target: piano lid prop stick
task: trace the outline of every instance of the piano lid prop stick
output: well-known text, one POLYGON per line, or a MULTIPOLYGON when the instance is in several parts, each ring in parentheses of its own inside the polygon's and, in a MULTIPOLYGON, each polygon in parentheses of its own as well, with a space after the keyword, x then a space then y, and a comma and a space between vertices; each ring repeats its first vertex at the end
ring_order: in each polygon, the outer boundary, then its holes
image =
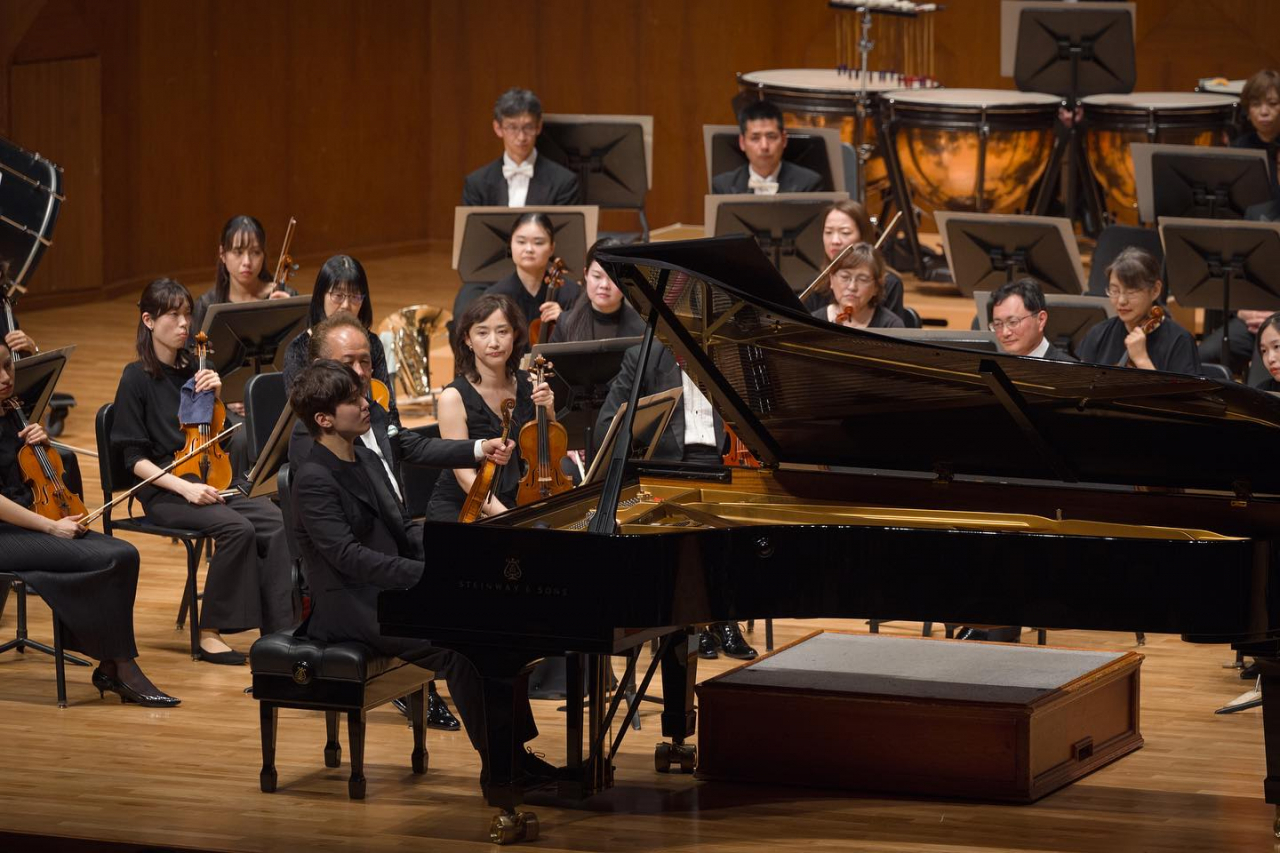
POLYGON ((824 281, 831 271, 853 248, 857 243, 852 242, 845 246, 806 288, 799 296, 800 301, 802 302, 813 293, 820 283, 824 281))

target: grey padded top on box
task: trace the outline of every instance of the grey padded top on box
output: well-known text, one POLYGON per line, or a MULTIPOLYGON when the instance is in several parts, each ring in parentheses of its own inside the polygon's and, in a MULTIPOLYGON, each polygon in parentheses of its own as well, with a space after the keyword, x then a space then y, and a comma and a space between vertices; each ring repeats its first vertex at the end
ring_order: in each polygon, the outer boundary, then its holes
POLYGON ((1038 647, 830 633, 824 633, 716 680, 722 685, 738 687, 783 688, 816 691, 964 701, 1027 703, 1121 657, 1122 653, 1080 651, 1038 647))

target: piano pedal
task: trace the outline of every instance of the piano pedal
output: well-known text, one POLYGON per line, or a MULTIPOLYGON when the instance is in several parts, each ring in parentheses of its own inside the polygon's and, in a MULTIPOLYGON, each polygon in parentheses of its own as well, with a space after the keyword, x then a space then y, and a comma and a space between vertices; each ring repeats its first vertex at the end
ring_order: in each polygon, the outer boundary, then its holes
POLYGON ((492 819, 489 832, 491 842, 500 845, 535 841, 539 835, 539 823, 536 814, 532 812, 513 810, 504 810, 492 819))
POLYGON ((1273 836, 1280 839, 1280 806, 1277 806, 1276 811, 1276 817, 1273 826, 1273 836))
POLYGON ((663 742, 655 745, 655 768, 657 772, 666 773, 670 772, 673 766, 677 766, 680 773, 688 774, 693 772, 696 766, 697 752, 695 745, 682 743, 678 744, 663 742))

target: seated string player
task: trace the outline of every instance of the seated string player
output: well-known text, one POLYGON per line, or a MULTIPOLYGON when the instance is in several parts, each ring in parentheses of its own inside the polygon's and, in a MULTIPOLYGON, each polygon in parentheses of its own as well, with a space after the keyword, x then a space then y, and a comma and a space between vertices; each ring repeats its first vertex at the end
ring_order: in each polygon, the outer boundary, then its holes
POLYGON ((713 176, 712 194, 740 194, 751 193, 763 195, 796 192, 815 192, 821 189, 822 179, 818 173, 783 160, 783 154, 788 142, 781 110, 772 102, 761 100, 750 104, 742 110, 738 117, 740 133, 738 140, 740 150, 746 155, 748 163, 733 170, 713 176))
POLYGON ((493 117, 493 131, 502 142, 504 150, 502 156, 468 175, 465 179, 461 203, 465 206, 507 206, 572 205, 581 203, 581 191, 577 177, 562 166, 538 154, 536 140, 542 130, 542 106, 536 95, 527 89, 512 88, 502 94, 495 103, 493 117))
MULTIPOLYGON (((573 307, 580 293, 580 285, 564 276, 557 282, 553 270, 556 245, 553 226, 549 217, 540 212, 529 211, 522 214, 517 220, 511 236, 510 249, 515 268, 511 274, 488 287, 484 295, 503 295, 512 301, 528 321, 539 321, 539 325, 558 322, 562 313, 573 307)), ((530 328, 526 328, 526 334, 518 355, 522 355, 535 343, 547 342, 545 337, 537 341, 531 340, 530 328)))
POLYGON ((1200 363, 1194 338, 1156 303, 1164 287, 1159 277, 1159 264, 1152 255, 1135 246, 1123 250, 1106 270, 1109 282, 1107 294, 1118 315, 1091 328, 1080 346, 1078 356, 1082 362, 1188 374, 1200 376, 1200 363))
MULTIPOLYGON (((824 213, 823 242, 825 257, 829 264, 847 244, 864 242, 874 244, 875 230, 864 206, 859 201, 846 199, 834 202, 824 213)), ((887 266, 884 275, 882 304, 905 321, 906 317, 903 304, 904 287, 901 278, 887 266)), ((804 301, 805 308, 811 312, 826 305, 829 300, 829 280, 821 283, 804 301)))
POLYGON ((903 328, 905 322, 881 303, 884 292, 885 266, 880 253, 869 243, 859 243, 844 256, 830 275, 830 303, 812 312, 813 316, 837 324, 853 328, 903 328))
POLYGON ((988 303, 989 329, 993 332, 1002 351, 1012 355, 1036 357, 1049 360, 1075 362, 1073 357, 1049 341, 1044 335, 1048 317, 1045 298, 1038 282, 1030 277, 1004 284, 992 294, 988 303))
MULTIPOLYGON (((681 403, 673 412, 668 427, 658 439, 652 459, 678 461, 706 465, 722 465, 726 436, 723 421, 693 380, 684 372, 671 351, 655 339, 652 344, 640 382, 640 397, 647 396, 678 387, 682 388, 681 403)), ((699 655, 710 660, 718 657, 718 648, 731 658, 753 660, 758 654, 745 640, 737 622, 722 622, 709 625, 699 634, 699 655)), ((594 434, 604 436, 622 403, 628 399, 638 369, 642 344, 626 350, 618 375, 611 382, 609 392, 597 420, 594 434)), ((651 436, 635 436, 641 440, 652 440, 651 436)))

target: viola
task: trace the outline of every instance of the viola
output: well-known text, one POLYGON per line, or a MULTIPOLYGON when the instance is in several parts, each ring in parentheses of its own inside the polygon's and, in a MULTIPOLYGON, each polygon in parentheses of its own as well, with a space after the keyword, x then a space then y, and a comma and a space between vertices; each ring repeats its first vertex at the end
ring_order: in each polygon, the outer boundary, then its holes
MULTIPOLYGON (((517 494, 517 505, 524 505, 572 489, 572 482, 560 469, 560 460, 566 456, 568 451, 568 439, 567 432, 562 424, 548 418, 545 407, 538 406, 536 419, 522 427, 519 438, 522 459, 527 460, 527 468, 520 482, 517 494)), ((533 362, 533 380, 535 387, 551 375, 552 364, 539 354, 533 362)))
MULTIPOLYGON (((230 485, 233 473, 229 455, 217 442, 210 442, 213 436, 222 432, 226 417, 226 410, 223 402, 215 397, 210 421, 205 423, 181 423, 184 438, 182 447, 175 453, 175 460, 190 455, 187 460, 175 466, 172 473, 178 477, 193 476, 199 481, 211 486, 220 491, 226 490, 230 485)), ((207 369, 208 357, 213 354, 206 334, 202 332, 196 335, 195 352, 198 364, 198 371, 207 369)))
POLYGON ((283 288, 297 271, 299 267, 290 253, 290 249, 296 225, 296 218, 291 217, 288 224, 281 249, 281 253, 276 267, 271 286, 267 291, 266 298, 283 288))
POLYGON ((761 462, 747 447, 731 428, 726 425, 726 430, 729 440, 728 452, 724 454, 723 461, 726 466, 757 468, 762 467, 761 462))
MULTIPOLYGON (((486 458, 481 465, 465 500, 458 517, 459 523, 470 523, 476 521, 493 493, 496 486, 498 470, 501 466, 486 458)), ((501 439, 504 445, 509 438, 512 421, 512 413, 517 402, 513 399, 505 399, 501 405, 502 425, 501 439)))
MULTIPOLYGON (((549 265, 543 281, 547 288, 544 302, 555 301, 558 291, 563 285, 567 267, 563 259, 559 257, 554 257, 549 265)), ((532 320, 529 326, 529 340, 530 346, 548 342, 557 321, 553 320, 543 323, 540 317, 532 320)))
MULTIPOLYGON (((73 516, 84 516, 87 511, 80 496, 64 485, 65 468, 58 453, 50 453, 46 446, 25 444, 18 452, 18 461, 23 479, 33 493, 32 510, 43 517, 54 521, 73 516)), ((28 422, 23 412, 21 403, 15 396, 0 402, 0 413, 7 411, 20 431, 27 428, 28 422)))

